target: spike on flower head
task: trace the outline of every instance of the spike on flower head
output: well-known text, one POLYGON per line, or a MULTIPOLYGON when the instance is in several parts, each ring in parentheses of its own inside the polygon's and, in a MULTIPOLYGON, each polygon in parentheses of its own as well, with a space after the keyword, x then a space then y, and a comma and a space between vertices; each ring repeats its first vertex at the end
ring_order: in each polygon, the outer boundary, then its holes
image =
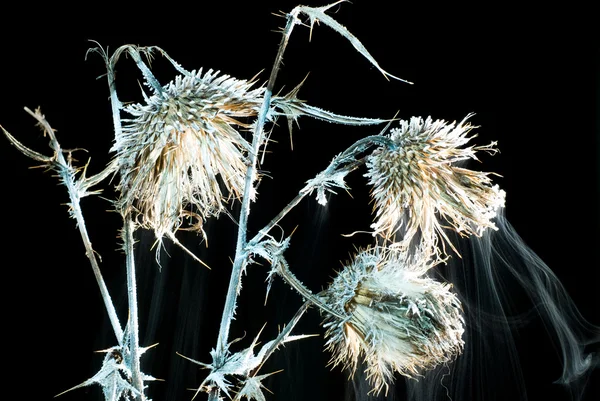
POLYGON ((359 252, 354 258, 338 275, 324 294, 327 303, 345 319, 327 313, 324 322, 327 341, 326 346, 332 353, 331 364, 335 366, 340 364, 354 373, 362 356, 366 366, 365 371, 374 393, 378 394, 393 381, 394 371, 411 378, 425 370, 449 361, 462 351, 463 345, 462 335, 464 331, 461 305, 457 297, 450 290, 451 285, 438 282, 424 275, 427 268, 417 265, 430 263, 422 259, 410 258, 404 253, 386 251, 376 248, 359 252))
POLYGON ((419 238, 419 246, 440 258, 446 243, 452 247, 443 229, 450 228, 462 235, 481 235, 486 228, 496 228, 492 220, 496 215, 499 208, 504 206, 505 194, 497 185, 492 185, 489 173, 476 171, 457 166, 458 162, 476 158, 476 151, 497 152, 494 142, 485 146, 465 146, 474 136, 467 136, 473 127, 466 121, 469 116, 457 124, 429 118, 412 117, 410 121, 401 121, 400 126, 391 130, 388 135, 397 146, 393 148, 379 147, 367 158, 368 176, 372 191, 377 220, 371 225, 375 234, 390 239, 395 236, 401 239, 395 244, 406 249, 414 239, 419 238), (438 247, 438 237, 443 239, 442 247, 438 247))
POLYGON ((146 98, 146 103, 130 105, 124 109, 133 117, 125 121, 121 137, 117 137, 112 149, 119 160, 121 179, 119 186, 121 193, 118 205, 119 210, 126 212, 135 211, 142 226, 154 230, 158 238, 179 229, 185 216, 197 219, 195 228, 201 231, 203 222, 207 217, 218 216, 224 209, 224 204, 231 198, 239 198, 243 192, 247 161, 250 145, 237 130, 250 127, 238 119, 256 116, 263 96, 264 88, 251 89, 252 81, 238 80, 211 70, 204 73, 200 70, 187 76, 179 76, 152 96, 146 98))

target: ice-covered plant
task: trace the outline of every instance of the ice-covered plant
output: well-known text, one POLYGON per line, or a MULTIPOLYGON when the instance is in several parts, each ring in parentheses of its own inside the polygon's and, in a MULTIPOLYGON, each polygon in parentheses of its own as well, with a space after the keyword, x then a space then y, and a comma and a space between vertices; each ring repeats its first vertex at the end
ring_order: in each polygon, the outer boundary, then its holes
POLYGON ((367 376, 376 393, 393 381, 395 371, 409 377, 416 377, 424 371, 450 360, 461 352, 464 343, 462 337, 464 330, 461 304, 456 295, 450 291, 451 284, 439 282, 425 275, 426 268, 431 267, 427 258, 411 258, 405 252, 375 248, 360 251, 349 264, 345 265, 324 293, 325 300, 342 318, 325 312, 326 346, 333 352, 332 365, 342 364, 352 372, 356 371, 359 358, 365 358, 367 376))
MULTIPOLYGON (((210 69, 187 70, 158 47, 122 46, 111 53, 99 46, 91 50, 101 55, 106 66, 114 130, 111 162, 99 174, 87 176, 87 166, 76 166, 71 151, 62 148, 50 124, 39 110, 28 110, 49 137, 52 154, 46 155, 28 148, 2 127, 7 139, 21 152, 55 172, 68 191, 70 212, 77 224, 115 335, 116 345, 107 349, 100 371, 71 390, 99 383, 106 400, 146 400, 146 383, 155 379, 141 369, 140 356, 149 348, 140 346, 134 238, 137 229, 150 229, 158 240, 157 253, 165 236, 204 265, 203 261, 176 239, 177 230, 192 230, 209 239, 203 227, 206 220, 230 212, 232 202, 239 203, 237 243, 218 336, 208 362, 181 355, 186 361, 209 371, 194 394, 207 393, 209 400, 232 399, 265 400, 262 381, 273 373, 262 371, 266 361, 282 344, 309 337, 290 333, 310 306, 320 311, 325 332, 325 348, 331 352, 331 365, 342 365, 353 374, 363 365, 372 393, 379 394, 393 383, 396 373, 413 378, 427 375, 427 371, 457 359, 465 346, 466 319, 460 294, 434 272, 451 255, 446 246, 459 255, 450 233, 477 238, 500 227, 495 222, 501 218, 506 194, 492 180, 492 173, 471 170, 462 163, 477 158, 477 152, 496 153, 496 144, 474 145, 468 116, 458 123, 419 117, 378 119, 344 116, 312 106, 296 98, 301 85, 284 95, 275 95, 275 85, 289 37, 296 26, 309 22, 311 31, 317 21, 337 32, 386 77, 403 81, 383 70, 359 40, 327 12, 334 4, 322 7, 297 6, 287 16, 283 36, 266 85, 259 85, 257 79, 238 79, 210 69), (320 205, 327 205, 327 194, 347 188, 346 176, 363 167, 371 189, 375 220, 372 224, 373 245, 357 252, 322 292, 314 293, 296 278, 286 256, 292 238, 276 239, 272 229, 305 198, 313 194, 320 205), (269 136, 279 118, 287 119, 290 127, 302 115, 337 124, 360 125, 383 125, 336 155, 322 171, 306 181, 295 197, 261 229, 251 234, 247 224, 253 201, 259 205, 260 157, 268 157, 269 136), (249 266, 262 260, 269 265, 267 292, 277 276, 302 296, 304 303, 276 337, 259 345, 259 332, 250 346, 239 350, 229 336, 243 275, 249 266), (128 319, 118 318, 90 241, 80 205, 81 198, 99 193, 99 183, 113 176, 118 196, 111 203, 123 220, 121 235, 126 262, 128 297, 128 319), (144 76, 143 103, 123 102, 116 91, 116 65, 125 55, 130 56, 144 76), (169 82, 161 85, 147 62, 154 54, 166 57, 178 74, 169 82)), ((562 340, 571 334, 546 299, 562 340)))
POLYGON ((499 209, 503 207, 505 195, 498 185, 493 185, 489 173, 476 171, 458 166, 459 162, 471 159, 477 159, 476 151, 496 152, 495 143, 485 146, 465 146, 474 138, 467 135, 473 128, 467 120, 469 116, 459 123, 413 117, 408 121, 401 121, 399 127, 391 129, 388 135, 395 146, 379 147, 367 158, 368 176, 375 205, 377 220, 372 226, 374 232, 387 238, 398 237, 393 241, 394 245, 407 249, 411 246, 422 249, 438 258, 442 258, 445 245, 453 246, 444 231, 444 220, 455 231, 463 235, 482 235, 486 228, 496 229, 493 221, 499 209))

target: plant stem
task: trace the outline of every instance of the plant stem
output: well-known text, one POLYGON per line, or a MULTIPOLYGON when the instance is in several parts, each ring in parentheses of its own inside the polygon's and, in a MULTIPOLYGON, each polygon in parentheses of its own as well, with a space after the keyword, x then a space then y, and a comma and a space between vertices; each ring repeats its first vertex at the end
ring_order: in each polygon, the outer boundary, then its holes
POLYGON ((300 282, 290 270, 287 262, 282 255, 278 255, 277 272, 284 280, 306 300, 329 313, 342 319, 346 318, 345 317, 332 309, 324 303, 301 282, 300 282))
POLYGON ((290 333, 303 315, 311 304, 311 301, 306 301, 299 309, 294 316, 287 325, 285 325, 283 329, 276 338, 266 352, 259 366, 254 369, 250 376, 254 377, 260 370, 264 364, 273 353, 286 338, 290 333))
MULTIPOLYGON (((299 22, 298 15, 302 12, 307 13, 307 7, 295 7, 287 16, 287 21, 274 63, 271 71, 265 92, 263 102, 255 126, 252 145, 252 150, 249 156, 249 165, 246 173, 245 184, 238 225, 238 233, 236 245, 236 251, 223 312, 217 341, 216 352, 213 362, 215 369, 224 363, 228 352, 228 340, 231 321, 235 312, 236 302, 240 287, 241 276, 248 257, 246 250, 247 242, 247 223, 250 210, 250 196, 256 171, 257 157, 263 142, 263 130, 271 103, 271 98, 274 86, 283 58, 286 47, 294 27, 299 22)), ((209 393, 209 401, 219 401, 219 391, 216 385, 209 393)))
POLYGON ((93 273, 99 288, 109 319, 117 340, 120 346, 123 346, 123 332, 108 290, 102 276, 97 259, 88 235, 84 219, 80 208, 78 196, 73 196, 74 194, 71 189, 67 186, 71 202, 72 212, 77 222, 77 226, 79 230, 86 251, 86 255, 88 258, 92 267, 93 273))
MULTIPOLYGON (((86 255, 89 260, 105 306, 110 322, 119 345, 123 347, 123 332, 111 298, 101 273, 97 259, 87 232, 86 226, 80 206, 80 200, 71 178, 70 180, 65 182, 69 195, 70 200, 71 212, 75 219, 86 251, 86 255)), ((59 157, 65 159, 60 152, 59 157)))
MULTIPOLYGON (((287 22, 275 61, 272 68, 262 104, 257 120, 253 136, 252 150, 249 156, 249 164, 246 174, 244 191, 239 219, 238 232, 236 247, 236 254, 233 265, 217 341, 216 354, 213 363, 217 366, 224 363, 228 348, 227 344, 231 322, 235 311, 237 296, 239 292, 242 271, 247 259, 246 247, 247 223, 250 210, 250 195, 254 179, 258 154, 263 141, 263 131, 271 101, 272 92, 283 57, 284 52, 296 21, 296 16, 289 14, 287 22)), ((219 391, 216 387, 209 394, 209 401, 217 401, 219 397, 219 391)))
MULTIPOLYGON (((353 171, 365 163, 365 159, 363 158, 357 160, 353 158, 358 154, 362 152, 370 146, 377 145, 391 147, 396 145, 390 139, 381 135, 374 135, 362 139, 356 142, 335 158, 325 170, 319 174, 326 175, 333 175, 341 164, 348 163, 342 168, 349 172, 353 171)), ((270 230, 282 220, 284 216, 288 213, 304 199, 311 191, 311 185, 306 185, 274 218, 249 241, 249 244, 254 245, 261 241, 270 230)))
POLYGON ((124 218, 123 237, 126 260, 129 316, 129 346, 131 369, 133 386, 139 391, 140 395, 137 399, 145 400, 143 383, 140 366, 139 329, 138 318, 137 295, 135 267, 134 250, 134 243, 133 232, 135 228, 132 220, 126 215, 124 218))
MULTIPOLYGON (((84 183, 75 180, 76 170, 65 159, 63 152, 52 128, 38 109, 35 113, 28 108, 24 108, 26 112, 36 119, 50 139, 50 147, 54 152, 54 157, 47 157, 24 146, 5 130, 2 128, 4 133, 12 144, 24 154, 29 157, 42 162, 50 166, 58 173, 62 184, 66 186, 70 202, 70 214, 76 221, 76 225, 80 233, 85 250, 86 255, 92 268, 94 276, 98 285, 109 319, 119 345, 123 346, 123 332, 111 298, 101 273, 95 251, 93 249, 87 230, 80 204, 82 193, 85 195, 84 183)), ((103 172, 91 179, 96 183, 105 176, 103 172)))
POLYGON ((140 54, 137 46, 127 46, 128 53, 129 53, 136 64, 141 71, 145 79, 155 92, 159 94, 163 92, 162 87, 151 71, 146 65, 143 61, 140 54))

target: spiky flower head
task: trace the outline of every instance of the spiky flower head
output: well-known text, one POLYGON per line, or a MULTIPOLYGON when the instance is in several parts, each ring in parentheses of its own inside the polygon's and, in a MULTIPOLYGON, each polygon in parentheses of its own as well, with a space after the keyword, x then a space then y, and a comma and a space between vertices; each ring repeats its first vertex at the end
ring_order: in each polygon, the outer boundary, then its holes
POLYGON ((204 73, 200 70, 185 76, 179 76, 156 93, 146 99, 145 104, 133 104, 124 109, 133 117, 125 120, 121 136, 117 136, 113 148, 119 161, 121 180, 119 186, 121 196, 117 205, 119 210, 136 214, 141 226, 154 230, 159 238, 181 227, 183 217, 195 217, 195 228, 201 230, 203 221, 208 217, 219 215, 224 209, 224 203, 231 198, 239 198, 243 192, 249 144, 238 130, 249 126, 239 119, 256 116, 262 99, 264 88, 251 89, 253 81, 239 80, 209 69, 204 73))
POLYGON ((462 235, 481 235, 486 228, 496 229, 493 219, 499 208, 504 206, 505 192, 491 182, 490 173, 476 171, 458 166, 459 162, 471 159, 477 160, 476 151, 483 151, 493 154, 497 151, 496 142, 483 146, 466 146, 474 136, 467 136, 473 127, 468 121, 469 115, 459 123, 413 117, 408 121, 401 121, 400 126, 391 130, 388 135, 396 147, 379 147, 367 158, 368 176, 376 213, 376 220, 372 225, 375 234, 391 239, 395 237, 396 245, 407 249, 416 238, 420 247, 439 257, 446 244, 453 247, 443 229, 450 228, 462 235), (441 236, 443 243, 438 247, 438 240, 441 236))
POLYGON ((361 356, 366 366, 365 371, 374 393, 378 394, 393 381, 394 371, 411 378, 424 371, 450 360, 461 352, 463 347, 462 335, 464 331, 461 304, 455 294, 450 291, 451 285, 441 283, 423 275, 424 268, 410 264, 429 263, 422 259, 410 258, 404 253, 383 251, 379 248, 360 251, 350 263, 343 268, 324 294, 327 303, 345 319, 327 313, 324 322, 327 340, 326 347, 332 352, 331 365, 341 365, 354 373, 361 356))

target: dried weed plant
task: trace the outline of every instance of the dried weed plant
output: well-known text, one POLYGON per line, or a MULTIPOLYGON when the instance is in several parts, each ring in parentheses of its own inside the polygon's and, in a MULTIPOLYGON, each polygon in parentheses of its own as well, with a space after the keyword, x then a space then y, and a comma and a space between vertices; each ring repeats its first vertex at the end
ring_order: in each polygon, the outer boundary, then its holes
POLYGON ((477 152, 496 153, 496 144, 474 145, 468 116, 458 123, 418 117, 403 119, 374 119, 342 116, 309 105, 297 99, 298 87, 285 96, 274 96, 274 87, 287 42, 295 26, 319 22, 337 32, 387 78, 399 79, 383 70, 359 40, 326 12, 337 3, 323 7, 298 6, 287 14, 282 40, 266 86, 257 85, 257 79, 237 79, 213 70, 187 71, 159 47, 122 46, 111 54, 100 47, 91 50, 101 55, 106 65, 114 125, 113 161, 100 173, 87 178, 85 168, 74 166, 69 152, 62 149, 49 123, 40 111, 30 112, 50 138, 51 156, 31 150, 2 128, 10 143, 27 156, 55 171, 69 192, 71 216, 76 219, 115 334, 117 345, 108 349, 100 371, 73 389, 95 384, 101 385, 106 400, 146 400, 146 383, 155 379, 141 371, 140 357, 147 349, 139 345, 134 245, 134 232, 142 227, 153 231, 158 241, 167 236, 192 255, 174 236, 179 229, 193 230, 208 238, 202 227, 207 219, 227 213, 232 200, 240 203, 236 251, 219 331, 211 362, 203 362, 181 355, 188 361, 210 371, 195 390, 195 396, 207 392, 209 400, 231 399, 266 400, 262 380, 275 372, 262 372, 265 361, 284 343, 308 337, 290 334, 309 306, 322 312, 327 350, 331 352, 331 365, 342 365, 352 376, 363 362, 373 394, 379 394, 393 383, 396 373, 413 378, 425 375, 428 370, 459 357, 464 345, 465 322, 461 300, 449 284, 434 278, 430 273, 450 256, 447 246, 457 253, 447 232, 478 237, 497 228, 495 221, 504 205, 505 194, 492 180, 492 173, 469 170, 460 163, 477 157, 477 152), (371 226, 374 244, 357 252, 342 268, 327 288, 315 294, 296 278, 285 256, 291 239, 275 240, 271 230, 308 195, 316 193, 317 202, 324 205, 335 188, 349 189, 345 182, 346 176, 365 165, 373 201, 375 220, 371 226), (277 119, 283 117, 291 123, 303 115, 339 124, 365 125, 388 124, 378 134, 364 137, 337 155, 323 171, 307 181, 296 197, 263 228, 249 238, 247 223, 251 202, 258 201, 257 191, 259 158, 269 143, 268 135, 277 119), (277 336, 257 349, 259 332, 251 346, 237 351, 229 334, 244 271, 260 257, 270 264, 267 292, 274 277, 280 277, 302 296, 306 302, 277 336), (101 181, 116 175, 118 195, 113 207, 123 218, 122 240, 127 263, 128 317, 124 322, 117 316, 88 236, 79 203, 82 197, 96 194, 101 181), (143 103, 123 105, 115 88, 115 66, 123 54, 129 55, 143 74, 146 91, 143 103), (160 84, 144 60, 157 53, 168 59, 179 74, 166 85, 160 84))

